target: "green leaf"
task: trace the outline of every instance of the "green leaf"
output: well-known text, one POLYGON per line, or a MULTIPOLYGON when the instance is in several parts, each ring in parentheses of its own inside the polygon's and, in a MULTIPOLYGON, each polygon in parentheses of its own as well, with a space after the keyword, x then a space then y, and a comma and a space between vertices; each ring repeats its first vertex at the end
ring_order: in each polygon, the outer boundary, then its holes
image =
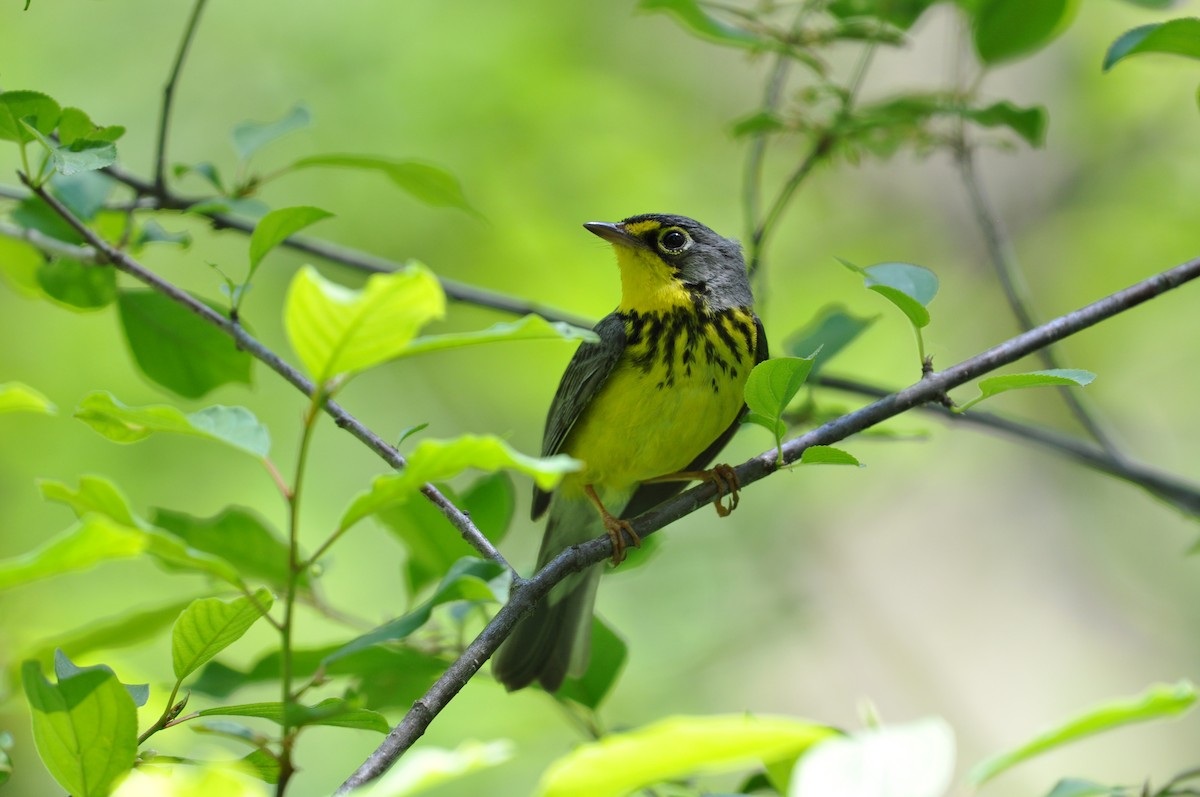
MULTIPOLYGON (((210 162, 203 162, 192 165, 188 164, 176 164, 173 169, 173 174, 177 179, 193 173, 197 175, 207 182, 220 194, 225 194, 226 191, 217 167, 210 162)), ((193 205, 191 210, 195 210, 197 206, 193 205)))
POLYGON ((864 16, 873 16, 901 30, 908 30, 924 12, 939 0, 835 0, 825 9, 835 16, 843 19, 864 16))
POLYGON ((1180 55, 1193 58, 1200 58, 1200 18, 1178 18, 1166 22, 1149 24, 1132 29, 1118 37, 1109 48, 1103 61, 1103 70, 1107 71, 1120 61, 1134 55, 1152 53, 1180 55))
POLYGON ((511 478, 506 471, 495 471, 481 476, 464 489, 460 500, 454 503, 469 515, 476 526, 491 542, 496 543, 503 541, 511 524, 515 511, 516 503, 515 488, 511 478))
POLYGON ((577 340, 595 343, 599 338, 593 331, 561 322, 551 322, 538 315, 530 314, 512 322, 501 322, 483 330, 418 337, 414 339, 404 347, 402 354, 406 356, 485 343, 524 340, 560 339, 570 341, 577 340))
POLYGON ((50 179, 50 191, 79 218, 86 221, 93 220, 103 208, 118 183, 104 173, 93 171, 86 171, 69 176, 58 174, 50 179))
POLYGON ((339 698, 328 698, 313 706, 294 705, 285 707, 282 703, 259 703, 209 708, 195 712, 199 716, 240 716, 260 718, 283 724, 286 710, 291 725, 320 725, 370 730, 385 734, 390 731, 390 726, 385 717, 377 712, 351 706, 346 700, 339 698))
POLYGON ((770 359, 756 365, 747 379, 744 391, 746 403, 752 412, 770 419, 778 419, 804 383, 814 365, 815 353, 807 357, 783 357, 770 359))
POLYGON ((326 280, 311 266, 303 267, 291 282, 285 306, 285 327, 293 348, 316 381, 323 384, 336 375, 356 373, 400 356, 425 323, 443 316, 445 311, 445 295, 435 276, 422 265, 413 264, 398 272, 370 276, 362 290, 356 291, 326 280))
POLYGON ((164 295, 152 290, 120 290, 118 296, 118 307, 123 329, 136 363, 145 375, 157 384, 187 398, 199 398, 219 386, 231 383, 250 383, 252 359, 248 353, 239 350, 229 336, 164 295))
POLYGON ((350 641, 325 657, 324 662, 330 664, 344 657, 375 645, 404 639, 426 623, 435 607, 450 601, 488 602, 497 600, 497 591, 501 589, 500 583, 508 578, 508 573, 502 566, 495 562, 474 558, 466 558, 456 563, 444 577, 433 595, 414 610, 350 641))
POLYGON ((1096 374, 1080 369, 1053 369, 1026 373, 995 376, 981 380, 979 384, 981 395, 954 409, 955 412, 963 412, 982 401, 998 394, 1011 390, 1047 386, 1086 386, 1096 379, 1096 374))
POLYGON ((1044 143, 1048 117, 1045 108, 1040 106, 1025 108, 1018 107, 1007 101, 1003 101, 983 108, 963 110, 962 116, 984 127, 1007 127, 1033 147, 1041 147, 1044 143))
POLYGON ((1155 684, 1137 696, 1109 701, 1089 709, 1064 723, 1039 734, 1021 746, 985 760, 972 769, 966 778, 971 784, 978 786, 1017 764, 1046 752, 1095 734, 1105 732, 1124 725, 1175 716, 1189 710, 1197 700, 1196 686, 1183 679, 1175 684, 1155 684))
POLYGON ((262 147, 291 132, 305 128, 311 123, 311 115, 306 105, 298 104, 277 121, 264 123, 252 122, 242 122, 232 129, 232 141, 239 158, 243 160, 247 159, 262 147))
POLYGON ((55 239, 73 244, 82 244, 83 240, 79 233, 42 199, 35 195, 30 195, 17 204, 9 214, 14 222, 23 227, 35 230, 55 239))
POLYGON ((467 200, 457 179, 447 171, 427 163, 414 160, 396 160, 370 156, 346 154, 332 154, 306 157, 292 164, 291 168, 296 170, 317 167, 327 167, 376 171, 389 178, 396 186, 424 204, 437 207, 454 207, 473 214, 477 213, 467 200))
POLYGON ((789 797, 825 797, 829 795, 857 795, 861 797, 944 797, 951 783, 955 768, 955 739, 953 731, 945 721, 937 718, 867 730, 822 742, 801 758, 793 774, 788 792, 789 797))
POLYGON ((748 31, 727 23, 713 15, 696 0, 639 0, 637 10, 645 12, 662 12, 672 15, 688 30, 699 37, 719 44, 749 49, 762 49, 767 43, 748 31))
POLYGON ((1128 792, 1122 787, 1116 787, 1106 786, 1089 781, 1077 779, 1064 779, 1059 781, 1046 797, 1120 797, 1128 792))
POLYGON ((894 262, 877 264, 864 269, 839 258, 845 267, 864 275, 866 287, 884 296, 904 313, 915 327, 920 328, 928 325, 930 317, 925 307, 935 296, 938 288, 938 280, 933 272, 923 267, 908 263, 894 262))
POLYGON ((583 463, 563 454, 542 458, 529 456, 515 450, 500 438, 492 435, 466 435, 448 440, 425 439, 420 442, 409 457, 407 466, 401 471, 377 477, 369 491, 358 494, 343 515, 338 528, 346 529, 368 516, 391 506, 404 503, 428 482, 448 479, 470 468, 492 472, 505 468, 519 471, 532 477, 540 489, 549 490, 556 486, 565 474, 581 470, 583 463))
POLYGON ((137 712, 133 700, 112 671, 106 668, 92 668, 52 685, 44 676, 39 663, 28 661, 22 667, 24 689, 31 710, 35 745, 44 764, 61 787, 75 797, 106 797, 118 781, 132 769, 137 752, 137 712))
POLYGON ((258 221, 251 236, 249 247, 250 268, 247 282, 253 276, 263 258, 273 249, 293 234, 321 220, 332 217, 332 213, 319 208, 308 206, 296 206, 274 210, 258 221))
POLYGON ((241 586, 240 576, 234 568, 216 558, 190 550, 173 538, 156 531, 124 524, 99 514, 87 514, 78 522, 60 535, 26 554, 0 561, 0 590, 23 585, 41 579, 89 569, 100 562, 146 555, 170 570, 198 573, 218 578, 236 586, 241 586))
POLYGON ((796 719, 739 715, 669 717, 633 731, 610 734, 597 741, 583 744, 551 764, 544 775, 537 793, 540 797, 621 797, 659 782, 684 778, 698 773, 715 774, 759 767, 764 763, 799 755, 811 746, 837 734, 831 728, 796 719))
POLYGON ((807 448, 801 453, 800 464, 807 464, 852 465, 858 467, 862 467, 861 463, 854 456, 843 450, 829 446, 814 445, 807 448))
MULTIPOLYGON (((38 272, 45 259, 41 252, 23 240, 0 236, 0 276, 16 294, 31 299, 39 299, 45 297, 37 278, 38 272)), ((16 210, 12 215, 16 222, 16 210)))
POLYGON ((39 92, 22 90, 0 92, 0 140, 6 140, 26 143, 34 140, 34 134, 30 129, 48 136, 55 128, 61 116, 61 110, 57 102, 48 96, 39 92))
POLYGON ((442 784, 503 763, 513 757, 514 749, 511 742, 504 740, 482 742, 467 740, 453 750, 423 746, 406 753, 399 762, 380 778, 354 791, 354 797, 406 797, 426 791, 442 784))
POLYGON ((186 250, 190 247, 192 240, 191 235, 185 231, 173 233, 166 230, 152 219, 145 222, 136 232, 133 237, 134 245, 139 248, 151 243, 160 243, 177 245, 186 250))
POLYGON ((810 357, 819 350, 820 356, 814 360, 810 374, 813 376, 871 325, 879 316, 861 317, 851 314, 841 305, 834 304, 823 307, 812 321, 788 337, 784 343, 784 349, 788 354, 800 357, 810 357))
POLYGON ((180 616, 174 626, 172 634, 172 653, 174 674, 177 680, 181 681, 241 637, 273 605, 273 597, 267 589, 259 589, 252 600, 248 595, 229 601, 213 598, 205 598, 194 601, 180 616))
POLYGON ((65 146, 70 145, 79 139, 86 139, 98 128, 84 111, 73 107, 67 107, 62 109, 58 124, 59 142, 65 146))
POLYGON ((58 258, 40 266, 37 272, 37 280, 45 294, 70 308, 82 310, 93 310, 102 308, 112 303, 117 295, 115 271, 111 267, 86 264, 67 258, 58 258))
POLYGON ((1073 20, 1079 5, 1079 0, 1040 0, 1036 3, 1030 3, 1026 0, 983 0, 973 15, 973 39, 976 51, 985 66, 991 66, 1001 62, 1015 59, 1042 48, 1067 29, 1073 20))
POLYGON ((627 658, 628 650, 626 643, 608 624, 598 617, 593 617, 590 658, 587 669, 580 677, 568 677, 554 694, 556 699, 573 701, 593 710, 597 709, 614 686, 627 658))
POLYGON ((66 505, 79 519, 90 513, 98 513, 123 525, 134 526, 139 525, 125 497, 111 481, 98 476, 82 475, 78 490, 73 490, 64 483, 51 480, 39 480, 39 487, 45 499, 66 505))
POLYGON ((20 122, 29 133, 43 145, 50 154, 56 170, 60 173, 68 176, 104 168, 116 162, 117 154, 115 146, 112 142, 77 139, 68 147, 60 145, 40 132, 25 119, 20 122))
MULTIPOLYGON (((87 667, 79 667, 60 649, 55 649, 53 656, 53 664, 56 677, 59 682, 88 671, 101 670, 115 674, 111 668, 106 665, 100 664, 87 667)), ((149 696, 149 684, 122 684, 138 708, 145 705, 149 696)))
MULTIPOLYGON (((153 525, 178 537, 190 548, 217 556, 232 565, 247 578, 260 580, 280 590, 287 582, 289 549, 284 539, 271 529, 268 523, 251 510, 239 507, 230 507, 209 518, 202 518, 165 509, 154 509, 151 518, 153 525)), ((307 573, 300 573, 298 579, 300 586, 307 588, 309 581, 307 573)))
POLYGON ((120 443, 138 442, 156 433, 173 433, 215 440, 259 458, 266 458, 270 447, 269 432, 247 408, 217 405, 187 414, 170 405, 149 405, 133 407, 124 404, 106 391, 94 391, 84 397, 76 409, 75 417, 87 424, 103 436, 120 443))
POLYGON ((57 410, 56 406, 47 398, 39 392, 25 384, 17 382, 0 383, 0 414, 15 412, 28 412, 44 414, 55 414, 57 410))
POLYGON ((731 132, 734 138, 740 138, 753 135, 764 135, 781 131, 785 128, 785 124, 778 114, 772 111, 761 110, 742 118, 733 125, 731 132))

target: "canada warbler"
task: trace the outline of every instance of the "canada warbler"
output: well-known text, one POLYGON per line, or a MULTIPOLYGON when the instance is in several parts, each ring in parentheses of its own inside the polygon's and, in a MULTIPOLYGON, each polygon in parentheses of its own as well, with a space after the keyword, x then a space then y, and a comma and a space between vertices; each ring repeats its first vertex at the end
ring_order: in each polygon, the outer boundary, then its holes
MULTIPOLYGON (((581 471, 567 476, 553 494, 535 488, 532 515, 535 520, 549 508, 549 516, 538 559, 539 569, 566 548, 607 532, 613 542, 613 563, 624 559, 627 535, 634 546, 641 543, 629 524, 618 517, 633 517, 677 494, 688 480, 709 479, 730 496, 728 509, 717 499, 718 514, 725 515, 736 505, 738 482, 727 464, 703 470, 733 435, 744 411, 743 388, 752 366, 768 357, 764 329, 752 309, 753 299, 740 246, 688 217, 647 213, 617 223, 589 222, 583 227, 614 245, 623 288, 619 307, 595 326, 600 341, 581 345, 566 368, 547 416, 542 456, 564 452, 586 463, 581 471)), ((560 581, 519 623, 497 653, 492 674, 511 691, 537 681, 548 691, 556 691, 567 674, 581 675, 588 663, 594 599, 601 568, 593 567, 560 581)))

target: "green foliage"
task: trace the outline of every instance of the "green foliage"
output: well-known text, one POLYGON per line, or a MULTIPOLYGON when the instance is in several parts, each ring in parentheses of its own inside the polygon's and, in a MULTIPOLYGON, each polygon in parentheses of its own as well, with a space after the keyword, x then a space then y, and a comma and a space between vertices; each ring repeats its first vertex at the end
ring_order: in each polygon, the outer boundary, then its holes
POLYGON ((1200 19, 1192 18, 1180 18, 1161 23, 1155 23, 1141 26, 1126 32, 1113 42, 1105 56, 1102 68, 1107 71, 1121 61, 1135 55, 1152 53, 1181 55, 1192 58, 1200 58, 1200 19))
POLYGON ((986 378, 980 381, 979 386, 981 392, 979 396, 958 407, 954 408, 954 412, 964 412, 971 407, 988 398, 1009 390, 1048 386, 1086 386, 1095 380, 1095 374, 1081 369, 1052 369, 1027 373, 1003 375, 986 378))
POLYGON ((247 282, 251 281, 261 261, 269 252, 295 233, 321 220, 332 217, 333 214, 319 208, 308 206, 279 208, 267 214, 256 225, 250 239, 249 248, 249 271, 247 282))
POLYGON ((1079 0, 1045 0, 1032 4, 1019 0, 982 0, 974 11, 972 30, 975 49, 982 62, 989 66, 1021 57, 1040 49, 1066 30, 1072 21, 1080 5, 1079 0))
POLYGON ((328 698, 312 706, 267 702, 207 708, 196 712, 196 716, 240 716, 264 719, 281 724, 286 723, 295 726, 317 725, 367 730, 385 734, 391 729, 386 718, 376 712, 350 705, 346 700, 339 698, 328 698))
POLYGON ((458 181, 452 174, 434 165, 414 160, 397 160, 372 156, 341 154, 331 154, 306 157, 292 164, 290 169, 295 170, 319 167, 373 171, 386 176, 394 185, 425 204, 433 206, 455 208, 472 213, 477 213, 468 202, 458 181))
MULTIPOLYGON (((154 526, 176 536, 192 549, 213 555, 231 564, 248 579, 260 580, 279 590, 283 589, 288 577, 288 545, 264 520, 251 510, 240 507, 227 507, 211 518, 199 518, 183 513, 165 509, 155 509, 150 519, 154 526)), ((309 579, 305 572, 297 575, 300 587, 308 587, 309 579)))
POLYGON ((168 433, 199 437, 220 442, 258 458, 266 458, 270 448, 270 433, 247 408, 217 405, 187 414, 170 405, 127 406, 106 391, 95 391, 84 397, 76 409, 75 417, 87 424, 100 434, 118 443, 135 443, 158 433, 168 433))
POLYGON ((667 13, 673 16, 687 29, 693 34, 718 44, 748 49, 761 49, 764 45, 764 41, 744 29, 728 24, 709 12, 705 6, 696 0, 639 0, 638 9, 642 11, 667 13))
MULTIPOLYGON (((152 381, 185 398, 200 398, 217 387, 232 383, 250 384, 252 358, 245 352, 239 350, 228 336, 168 297, 152 290, 120 290, 118 294, 118 310, 124 333, 138 368, 152 381)), ((221 312, 215 305, 205 302, 216 311, 221 312)))
POLYGON ((844 450, 829 446, 810 446, 801 453, 800 464, 821 464, 862 466, 858 459, 844 450))
POLYGON ((174 673, 177 680, 181 681, 231 644, 241 638, 247 630, 271 608, 274 597, 265 589, 260 589, 252 596, 245 596, 229 601, 213 598, 196 599, 178 618, 172 632, 172 654, 174 673))
POLYGON ((538 791, 538 797, 618 797, 655 784, 696 775, 741 771, 755 766, 795 757, 814 745, 837 734, 833 729, 818 724, 783 718, 732 715, 728 716, 669 717, 636 730, 610 734, 597 741, 584 744, 556 761, 545 772, 538 791))
POLYGON ((305 128, 311 124, 311 113, 305 105, 299 103, 277 121, 263 123, 251 122, 243 122, 234 127, 231 134, 233 145, 240 159, 247 160, 261 148, 287 134, 305 128))
POLYGON ((595 343, 599 338, 593 331, 561 322, 551 322, 538 315, 530 314, 512 322, 501 322, 482 330, 417 337, 406 346, 404 356, 427 353, 464 346, 495 342, 558 339, 569 341, 577 340, 595 343))
POLYGON ((1197 689, 1188 681, 1181 681, 1175 684, 1155 684, 1136 697, 1114 700, 1098 705, 1037 736, 1014 749, 985 760, 971 770, 967 779, 975 786, 981 785, 1007 769, 1038 755, 1090 736, 1128 724, 1176 716, 1191 709, 1197 699, 1197 689))
POLYGON ((748 410, 745 421, 762 426, 772 432, 775 437, 779 461, 782 465, 782 439, 787 429, 782 417, 788 405, 803 385, 813 367, 818 351, 807 357, 782 357, 770 359, 756 365, 748 377, 744 389, 744 396, 748 410))
POLYGON ((594 617, 591 641, 591 657, 586 671, 579 677, 568 677, 554 695, 556 699, 571 701, 595 711, 614 687, 628 656, 628 646, 615 630, 599 617, 594 617))
POLYGON ((116 275, 111 268, 82 263, 68 258, 57 258, 43 264, 37 271, 37 281, 46 295, 71 309, 86 310, 100 309, 113 303, 117 298, 116 275))
POLYGON ((874 323, 878 316, 863 317, 855 316, 838 303, 823 307, 814 319, 805 326, 792 333, 784 342, 784 350, 795 357, 814 357, 809 376, 813 377, 837 354, 845 348, 874 323))
POLYGON ((11 734, 7 732, 0 732, 0 786, 2 786, 10 779, 13 769, 11 758, 9 754, 13 744, 13 740, 11 734))
POLYGON ((24 412, 44 414, 55 414, 57 410, 54 404, 38 391, 27 385, 18 382, 0 383, 0 414, 16 412, 24 412))
POLYGON ((106 797, 119 780, 132 769, 137 749, 137 713, 133 698, 108 667, 95 667, 77 671, 51 684, 45 677, 38 662, 26 662, 22 669, 24 689, 32 713, 34 737, 40 757, 56 781, 72 795, 79 797, 106 797))

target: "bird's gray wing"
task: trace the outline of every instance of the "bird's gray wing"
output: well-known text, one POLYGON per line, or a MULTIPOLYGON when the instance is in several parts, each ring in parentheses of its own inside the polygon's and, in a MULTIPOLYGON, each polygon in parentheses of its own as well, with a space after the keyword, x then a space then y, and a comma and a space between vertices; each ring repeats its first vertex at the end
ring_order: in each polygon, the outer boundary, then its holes
MULTIPOLYGON (((625 347, 625 325, 621 317, 614 313, 601 320, 594 329, 601 340, 594 343, 583 343, 576 351, 564 372, 548 413, 542 447, 542 456, 551 456, 560 452, 568 434, 611 374, 625 347)), ((535 487, 531 515, 535 520, 543 514, 549 503, 550 493, 535 487)))
MULTIPOLYGON (((624 510, 620 515, 624 518, 632 518, 660 504, 676 495, 687 486, 686 482, 651 482, 642 484, 635 490, 624 510)), ((724 432, 683 470, 694 471, 705 469, 736 433, 746 409, 744 405, 736 418, 724 432)), ((755 365, 769 358, 769 351, 765 332, 760 319, 755 315, 756 338, 755 365)))

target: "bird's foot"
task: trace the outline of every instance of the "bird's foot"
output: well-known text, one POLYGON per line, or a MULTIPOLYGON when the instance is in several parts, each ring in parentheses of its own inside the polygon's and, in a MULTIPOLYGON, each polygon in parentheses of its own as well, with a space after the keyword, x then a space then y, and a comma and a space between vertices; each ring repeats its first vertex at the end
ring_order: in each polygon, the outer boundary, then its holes
POLYGON ((739 497, 740 481, 734 468, 726 464, 719 464, 704 472, 704 480, 712 482, 718 488, 718 495, 713 504, 719 517, 727 517, 739 505, 739 497), (729 496, 729 505, 725 505, 722 500, 725 496, 729 496))
POLYGON ((599 513, 606 532, 611 541, 613 550, 612 561, 613 566, 620 564, 625 558, 628 545, 626 535, 634 547, 641 547, 641 538, 634 530, 628 521, 616 517, 607 510, 591 485, 586 485, 584 491, 599 513))

